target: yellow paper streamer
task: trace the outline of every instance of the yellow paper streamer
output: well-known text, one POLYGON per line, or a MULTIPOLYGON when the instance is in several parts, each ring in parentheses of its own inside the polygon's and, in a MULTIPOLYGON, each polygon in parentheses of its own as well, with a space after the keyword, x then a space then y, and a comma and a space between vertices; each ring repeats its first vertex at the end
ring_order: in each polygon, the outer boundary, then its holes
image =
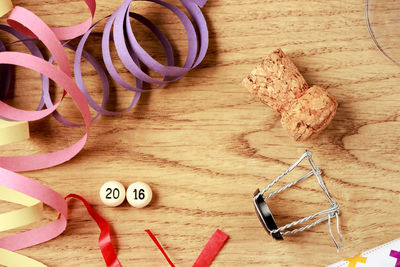
POLYGON ((13 229, 33 223, 39 221, 42 217, 43 205, 40 201, 30 197, 21 193, 5 187, 0 186, 0 200, 11 202, 25 206, 27 207, 16 210, 0 214, 0 232, 9 230, 13 229))
MULTIPOLYGON (((27 139, 29 138, 29 127, 28 122, 10 121, 0 120, 0 145, 3 145, 27 139)), ((1 1, 3 1, 4 0, 0 0, 0 11, 1 9, 1 1)))
POLYGON ((20 267, 24 266, 35 267, 45 267, 47 266, 37 261, 20 254, 7 250, 0 248, 0 265, 3 265, 9 267, 20 267))
POLYGON ((0 17, 1 17, 7 13, 13 8, 13 4, 12 4, 11 0, 0 0, 0 17))
MULTIPOLYGON (((0 200, 2 200, 26 206, 26 208, 24 208, 0 214, 0 232, 13 229, 39 221, 42 217, 43 203, 35 199, 24 194, 2 186, 0 186, 0 200)), ((38 267, 47 267, 44 264, 20 254, 0 248, 0 264, 9 267, 19 267, 23 266, 38 267)))

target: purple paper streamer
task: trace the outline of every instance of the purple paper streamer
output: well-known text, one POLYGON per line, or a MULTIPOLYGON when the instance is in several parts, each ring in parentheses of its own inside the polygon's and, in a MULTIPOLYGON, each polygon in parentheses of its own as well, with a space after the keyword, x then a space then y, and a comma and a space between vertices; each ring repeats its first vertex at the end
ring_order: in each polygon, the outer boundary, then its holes
MULTIPOLYGON (((64 46, 75 51, 74 68, 75 79, 79 88, 84 95, 88 103, 98 114, 91 120, 95 120, 101 115, 118 115, 129 110, 135 106, 140 97, 141 93, 152 91, 143 88, 143 83, 153 84, 157 86, 152 90, 160 88, 167 83, 175 81, 181 78, 188 72, 199 65, 205 57, 208 47, 209 37, 207 24, 199 6, 203 7, 208 0, 181 0, 182 5, 186 8, 194 23, 189 18, 180 8, 161 0, 135 0, 152 2, 168 9, 176 15, 185 28, 188 41, 188 53, 183 67, 175 66, 172 46, 162 31, 149 20, 136 12, 130 12, 130 6, 134 0, 125 0, 121 6, 112 14, 94 24, 81 38, 77 47, 73 47, 66 42, 64 46), (102 34, 102 55, 105 68, 112 79, 126 89, 135 93, 129 106, 121 111, 111 111, 106 109, 110 93, 109 80, 101 64, 91 55, 84 50, 84 46, 95 27, 104 19, 108 19, 102 34), (137 41, 133 32, 130 18, 137 22, 141 23, 151 31, 163 46, 167 60, 167 65, 162 64, 151 57, 137 41), (84 83, 81 70, 81 62, 82 58, 86 59, 94 68, 101 81, 103 92, 102 104, 98 105, 89 94, 84 83), (136 86, 132 85, 123 80, 116 70, 111 59, 110 45, 113 41, 120 60, 126 68, 136 79, 136 86), (143 65, 165 76, 161 81, 146 74, 142 69, 143 65)), ((6 31, 14 35, 25 44, 33 55, 44 58, 37 46, 27 37, 4 25, 0 25, 0 30, 6 31)), ((45 106, 49 107, 53 106, 49 91, 49 78, 42 75, 42 95, 37 111, 45 106)), ((0 65, 1 76, 0 97, 6 94, 10 80, 10 70, 8 65, 0 65)), ((73 123, 64 118, 61 114, 56 111, 51 114, 60 122, 68 126, 82 126, 82 124, 73 123)), ((6 51, 5 47, 0 41, 0 51, 6 51)), ((53 62, 53 57, 48 61, 53 62)))
MULTIPOLYGON (((172 5, 161 0, 141 0, 158 4, 172 11, 179 19, 184 26, 188 39, 188 55, 183 67, 172 66, 173 62, 168 61, 168 66, 165 66, 155 60, 139 45, 133 33, 128 15, 132 0, 125 0, 121 7, 111 15, 106 24, 103 34, 102 44, 103 58, 105 65, 111 77, 118 83, 126 89, 138 92, 146 92, 150 91, 141 88, 135 87, 124 81, 117 72, 111 60, 109 41, 111 33, 111 28, 113 28, 113 37, 116 49, 120 59, 131 74, 145 82, 159 85, 154 89, 157 89, 169 82, 175 81, 183 77, 186 73, 200 64, 204 57, 208 48, 208 31, 206 22, 202 13, 198 6, 191 1, 183 0, 181 1, 192 17, 199 31, 200 45, 200 51, 197 56, 198 45, 198 41, 195 27, 183 11, 172 5), (155 79, 144 73, 131 57, 132 53, 139 58, 142 63, 153 70, 166 76, 162 81, 155 79)), ((165 48, 166 45, 170 46, 168 40, 161 41, 159 33, 154 32, 165 48)), ((173 58, 172 50, 166 52, 167 58, 173 58)))
MULTIPOLYGON (((0 99, 2 102, 5 98, 8 92, 10 84, 11 76, 11 66, 6 64, 0 64, 0 81, 2 81, 0 84, 0 99)), ((0 52, 5 51, 6 51, 6 48, 1 40, 0 41, 0 52)))

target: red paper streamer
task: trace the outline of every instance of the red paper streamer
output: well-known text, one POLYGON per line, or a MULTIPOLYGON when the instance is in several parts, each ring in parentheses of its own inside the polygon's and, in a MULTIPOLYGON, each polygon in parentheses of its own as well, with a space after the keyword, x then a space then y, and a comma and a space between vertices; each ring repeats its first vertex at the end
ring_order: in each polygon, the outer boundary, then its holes
POLYGON ((99 246, 104 259, 108 267, 122 267, 118 259, 113 245, 111 241, 110 232, 110 228, 108 223, 106 220, 93 210, 89 203, 82 197, 78 195, 74 194, 70 194, 65 197, 65 199, 74 198, 82 201, 90 215, 94 219, 101 231, 99 238, 99 246))
POLYGON ((210 266, 213 261, 226 242, 229 237, 227 234, 218 229, 216 231, 206 245, 194 264, 193 267, 206 267, 210 266))
POLYGON ((158 241, 156 237, 154 235, 150 230, 145 230, 145 231, 150 237, 157 246, 164 256, 166 260, 167 260, 171 267, 175 267, 175 266, 169 258, 168 256, 161 245, 158 241))
MULTIPOLYGON (((206 267, 210 266, 213 261, 228 239, 229 237, 227 234, 218 229, 217 229, 204 248, 194 264, 193 263, 193 267, 206 267)), ((170 265, 172 267, 176 267, 169 258, 161 245, 153 234, 150 230, 145 230, 156 245, 162 253, 170 265)))

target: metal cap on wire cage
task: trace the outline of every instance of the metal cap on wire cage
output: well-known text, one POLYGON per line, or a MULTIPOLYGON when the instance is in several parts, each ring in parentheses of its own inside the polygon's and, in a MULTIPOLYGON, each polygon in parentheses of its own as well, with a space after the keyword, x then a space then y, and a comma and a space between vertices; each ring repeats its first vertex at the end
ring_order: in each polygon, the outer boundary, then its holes
POLYGON ((303 231, 308 229, 324 221, 328 220, 329 232, 338 251, 342 244, 342 236, 339 229, 339 204, 333 200, 328 191, 321 177, 321 171, 315 164, 312 158, 312 153, 308 151, 305 151, 298 161, 291 166, 274 180, 265 188, 261 191, 258 189, 254 192, 253 201, 256 211, 261 223, 269 234, 276 240, 283 240, 283 236, 303 231), (271 197, 312 176, 315 175, 319 184, 328 199, 330 204, 330 208, 316 213, 285 225, 279 228, 266 202, 271 197), (304 159, 308 160, 312 170, 295 181, 288 184, 277 190, 272 192, 265 197, 264 194, 276 183, 300 164, 304 159), (339 244, 333 235, 331 228, 331 218, 336 217, 337 232, 339 237, 339 244), (313 220, 320 216, 324 216, 305 226, 289 230, 288 229, 307 221, 313 220))

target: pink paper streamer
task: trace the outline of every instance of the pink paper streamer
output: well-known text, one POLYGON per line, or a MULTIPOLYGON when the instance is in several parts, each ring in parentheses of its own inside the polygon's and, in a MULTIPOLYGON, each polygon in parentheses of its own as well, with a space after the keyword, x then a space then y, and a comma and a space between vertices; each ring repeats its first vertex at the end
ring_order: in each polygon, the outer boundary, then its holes
MULTIPOLYGON (((59 27, 52 27, 50 28, 58 40, 69 40, 77 37, 82 35, 87 32, 88 29, 92 26, 95 13, 96 9, 96 0, 84 0, 89 9, 91 14, 91 17, 82 23, 75 25, 71 26, 59 27)), ((37 32, 32 31, 33 24, 28 24, 24 27, 18 27, 18 31, 28 36, 35 37, 37 32)))
POLYGON ((21 7, 16 7, 11 14, 8 20, 10 24, 19 29, 30 26, 29 30, 42 41, 51 52, 60 66, 59 68, 44 60, 35 56, 16 52, 0 52, 0 62, 3 64, 15 65, 25 67, 37 71, 53 80, 64 88, 63 98, 55 106, 39 111, 27 111, 21 110, 11 107, 0 101, 0 116, 7 119, 31 121, 41 119, 54 111, 68 92, 81 113, 85 123, 86 133, 80 140, 73 145, 62 150, 46 154, 11 157, 0 157, 0 167, 15 171, 25 171, 42 169, 51 167, 65 162, 77 155, 85 145, 90 127, 91 119, 88 104, 84 96, 72 79, 71 68, 65 50, 52 31, 42 20, 31 12, 21 7))
POLYGON ((61 234, 65 230, 67 221, 67 204, 63 197, 53 190, 35 181, 15 173, 2 168, 0 168, 0 185, 1 185, 22 193, 39 200, 58 211, 61 215, 60 219, 41 227, 14 235, 0 238, 0 248, 2 248, 14 251, 32 246, 41 243, 45 242, 54 238, 61 234))

